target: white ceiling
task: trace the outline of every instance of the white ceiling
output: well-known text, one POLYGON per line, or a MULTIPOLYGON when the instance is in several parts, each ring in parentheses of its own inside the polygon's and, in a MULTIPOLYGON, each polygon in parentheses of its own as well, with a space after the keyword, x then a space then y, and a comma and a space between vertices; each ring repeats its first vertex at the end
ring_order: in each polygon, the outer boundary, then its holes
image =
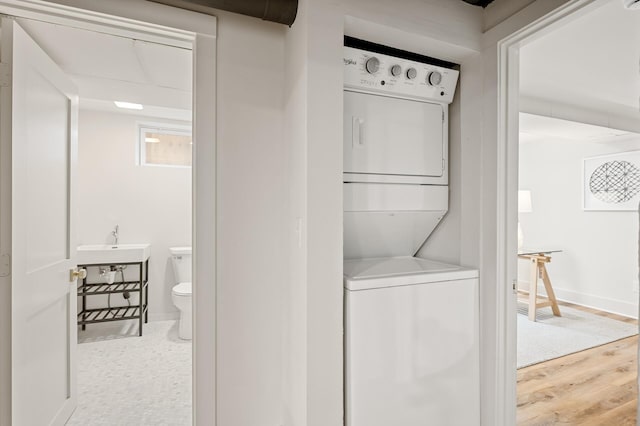
POLYGON ((627 140, 638 135, 634 133, 610 128, 543 116, 525 113, 521 112, 519 118, 520 142, 555 141, 580 142, 604 142, 608 143, 613 142, 627 140))
POLYGON ((640 11, 625 10, 620 0, 611 0, 611 2, 560 28, 521 49, 521 95, 590 109, 596 111, 620 111, 622 107, 628 113, 638 113, 640 96, 640 11))
POLYGON ((191 50, 136 40, 36 21, 23 21, 22 25, 31 36, 68 75, 76 84, 79 90, 81 108, 95 109, 124 112, 113 105, 113 101, 118 100, 143 104, 146 109, 134 113, 151 116, 178 119, 190 119, 191 114, 192 58, 191 50))

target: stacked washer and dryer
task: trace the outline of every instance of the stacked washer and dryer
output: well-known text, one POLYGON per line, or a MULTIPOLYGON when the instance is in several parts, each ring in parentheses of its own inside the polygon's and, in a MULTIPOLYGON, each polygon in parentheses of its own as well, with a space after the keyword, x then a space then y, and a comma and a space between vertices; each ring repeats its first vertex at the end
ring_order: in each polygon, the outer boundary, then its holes
POLYGON ((457 70, 417 55, 409 54, 399 57, 357 47, 344 47, 344 258, 345 318, 345 426, 467 426, 479 424, 479 380, 478 271, 414 256, 448 211, 448 106, 453 100, 459 74, 457 70))

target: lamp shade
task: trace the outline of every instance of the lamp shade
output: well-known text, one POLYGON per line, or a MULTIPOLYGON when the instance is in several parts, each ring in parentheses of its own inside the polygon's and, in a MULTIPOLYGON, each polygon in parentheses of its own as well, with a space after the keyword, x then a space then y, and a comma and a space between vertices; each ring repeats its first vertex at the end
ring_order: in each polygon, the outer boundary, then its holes
POLYGON ((528 213, 532 212, 532 208, 531 191, 529 190, 518 190, 518 213, 528 213))

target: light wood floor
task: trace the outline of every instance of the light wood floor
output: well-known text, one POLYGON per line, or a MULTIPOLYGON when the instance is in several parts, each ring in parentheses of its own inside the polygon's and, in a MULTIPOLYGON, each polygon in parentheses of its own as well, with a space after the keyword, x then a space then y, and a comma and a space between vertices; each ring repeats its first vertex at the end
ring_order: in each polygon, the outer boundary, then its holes
MULTIPOLYGON (((542 363, 520 369, 517 374, 517 425, 548 425, 613 426, 636 425, 636 412, 637 390, 636 385, 638 336, 634 336, 605 345, 542 363)), ((565 303, 560 304, 631 323, 637 324, 637 320, 565 303)))

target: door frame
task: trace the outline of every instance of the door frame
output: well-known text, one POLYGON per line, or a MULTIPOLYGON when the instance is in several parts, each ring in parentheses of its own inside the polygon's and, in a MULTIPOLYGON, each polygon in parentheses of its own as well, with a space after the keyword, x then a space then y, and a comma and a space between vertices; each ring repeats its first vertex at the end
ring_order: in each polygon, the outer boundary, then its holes
POLYGON ((517 230, 517 201, 519 158, 519 100, 520 48, 591 11, 610 2, 612 0, 570 0, 551 12, 497 42, 498 76, 497 96, 498 100, 497 121, 497 163, 498 167, 497 186, 497 227, 496 231, 497 255, 497 297, 495 301, 497 316, 495 335, 499 361, 497 367, 498 392, 504 396, 496 398, 496 412, 501 420, 500 424, 515 424, 517 397, 517 378, 516 359, 517 343, 516 336, 517 301, 514 284, 517 277, 517 256, 516 252, 517 230))
MULTIPOLYGON (((193 52, 193 137, 200 142, 193 145, 192 190, 193 219, 192 234, 194 280, 209 285, 194 287, 193 308, 194 327, 193 352, 193 425, 216 425, 216 290, 217 250, 216 227, 217 219, 216 94, 216 53, 217 21, 216 17, 141 0, 123 0, 106 2, 102 0, 0 0, 0 14, 96 31, 153 42, 161 42, 181 47, 191 47, 193 52)), ((10 147, 2 146, 0 161, 0 319, 0 367, 0 426, 10 426, 11 419, 11 277, 2 277, 2 262, 11 252, 11 166, 10 147)))

